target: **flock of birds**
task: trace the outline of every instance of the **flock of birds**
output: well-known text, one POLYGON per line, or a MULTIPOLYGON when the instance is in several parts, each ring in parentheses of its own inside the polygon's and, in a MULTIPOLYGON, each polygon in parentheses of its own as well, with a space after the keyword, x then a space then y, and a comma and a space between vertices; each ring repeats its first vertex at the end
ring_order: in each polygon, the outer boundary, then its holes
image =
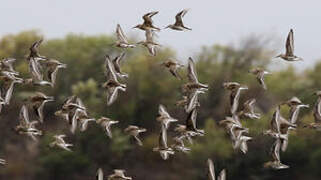
MULTIPOLYGON (((185 124, 178 124, 174 129, 176 135, 173 139, 173 144, 169 146, 167 143, 167 132, 171 124, 178 121, 169 114, 164 105, 159 105, 158 115, 156 119, 160 126, 159 142, 158 147, 153 148, 153 151, 158 152, 162 159, 166 160, 176 152, 188 153, 191 149, 185 146, 185 140, 192 144, 194 137, 206 135, 203 129, 197 129, 197 115, 200 104, 198 98, 199 94, 203 94, 208 90, 209 85, 199 82, 193 59, 188 58, 187 73, 188 82, 183 85, 182 92, 183 95, 182 100, 177 101, 176 105, 183 108, 187 115, 185 124)), ((30 53, 27 59, 29 66, 30 78, 23 79, 19 76, 19 72, 15 71, 13 65, 16 60, 11 58, 3 59, 0 63, 1 72, 0 79, 2 83, 0 94, 0 110, 5 106, 9 105, 15 84, 27 84, 35 86, 55 86, 56 77, 59 69, 67 68, 67 65, 62 63, 57 60, 41 56, 38 49, 43 40, 42 39, 33 43, 29 49, 30 53)), ((289 132, 297 128, 296 124, 299 112, 301 108, 307 108, 310 106, 303 104, 298 98, 294 97, 292 99, 280 103, 276 108, 272 118, 269 130, 264 131, 264 134, 273 137, 275 141, 271 149, 272 160, 263 165, 268 168, 279 169, 289 168, 289 166, 282 164, 280 158, 280 148, 283 152, 287 149, 289 132), (290 115, 288 119, 282 117, 280 110, 283 105, 288 105, 290 108, 290 115)), ((249 129, 243 126, 240 119, 260 119, 260 114, 255 112, 255 99, 250 99, 245 102, 242 110, 238 111, 239 102, 241 91, 249 88, 236 82, 224 82, 223 87, 230 92, 230 114, 223 120, 218 123, 224 126, 231 139, 233 148, 238 149, 245 154, 248 151, 247 142, 253 138, 243 134, 249 133, 249 129)), ((79 97, 72 95, 66 99, 62 105, 60 110, 56 111, 55 115, 67 121, 70 126, 71 133, 75 133, 77 129, 84 132, 87 128, 89 122, 95 122, 105 130, 108 137, 112 138, 111 126, 120 122, 106 117, 102 117, 98 119, 93 118, 88 115, 87 109, 79 97)), ((13 128, 18 134, 29 136, 35 141, 44 133, 35 126, 39 123, 44 123, 45 118, 43 114, 43 110, 46 103, 54 101, 54 97, 48 96, 41 92, 36 92, 34 96, 30 97, 21 108, 19 116, 19 124, 13 128), (29 118, 29 109, 32 109, 38 119, 31 121, 29 118)), ((119 90, 126 91, 126 84, 121 83, 121 80, 128 78, 128 74, 121 71, 121 63, 125 56, 124 52, 118 56, 113 58, 106 55, 105 62, 106 75, 107 79, 103 86, 107 92, 107 105, 110 106, 117 100, 119 90)), ((156 11, 145 14, 143 17, 144 22, 134 27, 144 31, 147 39, 134 44, 129 43, 119 23, 116 28, 117 40, 114 45, 123 49, 136 47, 139 44, 145 46, 151 55, 156 56, 156 47, 160 46, 153 38, 160 29, 153 24, 152 17, 159 12, 156 11)), ((303 59, 294 55, 294 48, 293 31, 291 28, 286 41, 286 53, 276 56, 288 61, 299 61, 303 59)), ((303 126, 321 130, 321 90, 315 93, 318 97, 314 110, 315 123, 303 126)), ((174 77, 181 80, 183 79, 177 71, 185 66, 174 59, 169 59, 160 64, 167 68, 174 77)), ((73 144, 67 143, 63 138, 67 136, 63 134, 57 134, 53 136, 54 141, 49 144, 50 147, 57 147, 70 152, 73 144)), ((140 138, 140 133, 147 132, 145 128, 139 127, 134 125, 130 125, 123 131, 132 137, 141 147, 143 144, 140 138)), ((166 28, 179 31, 192 30, 185 26, 182 19, 189 10, 185 9, 177 14, 175 23, 167 26, 166 28)), ((264 76, 270 73, 261 68, 254 68, 248 72, 255 75, 262 88, 267 89, 266 85, 264 82, 264 76)), ((120 169, 115 169, 113 174, 109 175, 107 179, 133 179, 124 175, 125 171, 120 169)), ((216 180, 212 159, 208 159, 208 171, 207 175, 209 180, 216 180)), ((104 180, 103 170, 100 167, 97 172, 97 180, 104 180)), ((226 180, 226 172, 224 168, 216 179, 221 180, 226 180)), ((6 165, 6 160, 0 158, 0 164, 6 165)))

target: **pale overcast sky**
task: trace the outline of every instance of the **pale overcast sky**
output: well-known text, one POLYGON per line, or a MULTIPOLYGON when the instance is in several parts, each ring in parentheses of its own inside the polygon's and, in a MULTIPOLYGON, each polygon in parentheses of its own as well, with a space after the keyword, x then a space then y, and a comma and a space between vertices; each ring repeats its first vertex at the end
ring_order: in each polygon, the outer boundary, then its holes
POLYGON ((180 57, 185 58, 198 51, 202 45, 211 45, 217 43, 225 44, 236 43, 243 37, 253 33, 262 34, 275 34, 280 41, 280 51, 284 51, 283 45, 287 34, 290 28, 294 28, 296 53, 305 59, 305 63, 297 63, 296 67, 311 67, 316 60, 321 57, 321 1, 315 0, 239 0, 213 0, 185 1, 163 0, 158 1, 144 0, 139 0, 135 1, 129 0, 114 1, 104 0, 1 0, 0 11, 0 36, 10 33, 17 33, 24 30, 39 29, 47 38, 62 37, 68 33, 82 33, 91 35, 114 32, 117 23, 121 24, 125 32, 130 35, 137 35, 142 39, 144 35, 142 31, 130 29, 135 25, 142 22, 141 16, 147 12, 157 10, 161 12, 153 18, 156 26, 163 27, 174 22, 174 17, 177 12, 185 8, 190 8, 184 19, 186 26, 191 27, 194 31, 186 32, 176 32, 165 30, 159 33, 159 42, 165 45, 169 45, 177 51, 180 57))

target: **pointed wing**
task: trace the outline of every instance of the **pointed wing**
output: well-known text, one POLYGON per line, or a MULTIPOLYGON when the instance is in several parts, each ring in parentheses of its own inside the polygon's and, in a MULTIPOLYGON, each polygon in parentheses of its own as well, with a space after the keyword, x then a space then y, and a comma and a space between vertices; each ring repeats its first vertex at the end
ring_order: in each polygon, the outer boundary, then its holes
POLYGON ((29 118, 28 110, 26 106, 27 105, 23 105, 20 111, 19 118, 20 122, 24 124, 28 124, 30 123, 29 118))
POLYGON ((83 131, 87 130, 89 121, 93 120, 95 119, 81 119, 80 123, 81 121, 81 131, 83 131))
POLYGON ((291 29, 288 35, 286 43, 286 55, 290 56, 294 56, 294 40, 293 33, 293 29, 291 29))
POLYGON ((10 70, 8 71, 15 72, 14 68, 13 67, 13 63, 17 60, 13 58, 6 58, 8 59, 4 59, 2 62, 2 64, 8 68, 10 70))
POLYGON ((81 99, 79 98, 76 99, 76 104, 80 107, 82 108, 77 110, 79 111, 79 116, 81 116, 87 118, 88 116, 85 105, 83 103, 81 99))
POLYGON ((218 175, 218 180, 226 180, 226 171, 224 168, 220 173, 219 177, 218 175))
POLYGON ((169 68, 170 73, 175 77, 181 80, 182 80, 182 77, 178 74, 177 69, 178 69, 176 65, 171 65, 169 68))
POLYGON ((188 63, 188 77, 189 81, 194 83, 198 83, 197 74, 196 75, 195 65, 193 59, 190 57, 189 56, 188 63))
POLYGON ((286 138, 287 139, 282 139, 282 145, 281 149, 284 153, 285 152, 288 146, 288 139, 286 138))
POLYGON ((171 117, 167 111, 165 107, 165 105, 164 107, 161 103, 159 106, 159 111, 158 112, 160 116, 167 118, 171 118, 171 117))
POLYGON ((64 135, 60 135, 56 137, 56 142, 59 144, 66 144, 63 138, 67 136, 64 135))
POLYGON ((43 39, 41 39, 35 42, 31 45, 30 50, 34 52, 37 52, 38 49, 37 49, 41 44, 43 41, 43 39))
POLYGON ((126 178, 124 174, 125 172, 125 170, 121 169, 115 169, 114 171, 114 175, 117 177, 121 177, 121 179, 129 179, 127 178, 126 178))
POLYGON ((78 123, 78 119, 80 110, 76 109, 76 110, 72 118, 72 120, 71 129, 70 129, 72 133, 73 134, 74 134, 77 128, 78 123))
POLYGON ((53 69, 49 69, 47 73, 47 76, 49 80, 52 84, 55 84, 56 80, 56 77, 58 72, 58 68, 57 67, 53 69))
POLYGON ((6 104, 9 104, 13 93, 15 81, 12 81, 10 84, 10 85, 6 92, 4 101, 5 101, 6 104))
POLYGON ((154 12, 150 12, 146 14, 143 16, 144 24, 147 26, 152 26, 153 23, 152 18, 154 15, 158 14, 158 11, 152 11, 154 12))
POLYGON ((101 168, 100 167, 97 171, 96 176, 96 180, 103 180, 103 172, 101 168))
POLYGON ((317 113, 320 114, 321 114, 321 98, 318 98, 317 105, 317 113))
POLYGON ((156 49, 155 45, 148 43, 147 46, 148 50, 150 54, 150 55, 155 56, 156 56, 156 49))
POLYGON ((321 99, 320 97, 318 98, 313 110, 314 120, 316 123, 321 123, 321 99))
POLYGON ((195 91, 191 94, 191 98, 189 98, 188 106, 186 108, 186 112, 189 113, 194 109, 195 109, 198 103, 199 103, 198 100, 198 91, 195 91))
POLYGON ((265 90, 267 89, 266 85, 264 81, 264 72, 260 72, 259 74, 258 72, 257 78, 258 82, 262 85, 265 90))
POLYGON ((108 121, 104 123, 105 128, 107 136, 111 138, 112 138, 112 134, 111 127, 112 124, 116 124, 120 122, 119 121, 115 121, 109 120, 108 121))
POLYGON ((123 60, 124 56, 125 58, 126 52, 122 52, 121 54, 114 59, 115 65, 116 63, 119 67, 120 65, 121 60, 123 60))
POLYGON ((121 61, 124 57, 126 53, 124 51, 123 53, 115 58, 114 59, 112 62, 113 62, 114 68, 117 73, 121 73, 120 67, 120 63, 121 61))
POLYGON ((298 106, 294 106, 296 107, 291 107, 290 111, 290 115, 289 122, 295 124, 298 118, 299 113, 300 109, 300 107, 298 106))
POLYGON ((183 22, 182 19, 188 11, 188 9, 185 9, 183 10, 176 15, 175 18, 176 20, 175 25, 178 26, 183 26, 183 22))
POLYGON ((167 143, 167 131, 165 127, 164 126, 163 124, 162 126, 159 138, 159 146, 161 149, 165 149, 168 148, 167 143))
POLYGON ((120 25, 118 23, 117 25, 116 32, 118 41, 119 41, 123 43, 127 43, 126 44, 128 43, 127 38, 124 33, 120 25))
POLYGON ((181 137, 174 137, 173 140, 174 140, 176 145, 184 147, 184 143, 183 138, 186 138, 183 136, 179 136, 181 137))
POLYGON ((248 150, 247 142, 245 141, 241 141, 240 148, 241 152, 242 151, 245 155, 248 150))
POLYGON ((62 135, 58 135, 57 137, 58 139, 62 139, 67 136, 64 134, 60 134, 62 135))
POLYGON ((120 88, 116 87, 111 87, 113 88, 109 88, 107 91, 107 105, 109 106, 114 103, 118 96, 118 89, 120 88))
POLYGON ((273 145, 271 151, 272 149, 272 157, 274 161, 280 162, 280 148, 281 142, 279 138, 277 138, 273 145))
POLYGON ((231 113, 231 114, 235 114, 237 110, 239 105, 239 101, 241 89, 239 87, 236 91, 236 93, 231 92, 233 93, 231 93, 231 97, 230 97, 232 102, 231 113))
POLYGON ((37 109, 37 113, 39 117, 39 121, 42 123, 44 119, 43 114, 44 103, 45 104, 44 102, 40 104, 40 105, 37 109))
POLYGON ((106 133, 108 137, 112 138, 112 133, 110 128, 111 124, 110 123, 105 126, 106 133))
POLYGON ((253 99, 248 100, 246 104, 247 105, 245 105, 249 112, 253 114, 254 112, 255 107, 254 106, 256 102, 256 99, 252 98, 253 99))
POLYGON ((43 76, 40 70, 40 65, 32 58, 31 60, 30 58, 29 65, 29 70, 31 73, 32 77, 35 81, 39 81, 43 80, 43 76))
POLYGON ((212 160, 210 159, 207 160, 208 168, 208 180, 215 180, 215 175, 214 164, 212 160))
POLYGON ((34 45, 34 47, 38 48, 41 44, 43 42, 43 38, 41 38, 41 39, 37 41, 34 45))
POLYGON ((39 140, 34 136, 36 135, 32 132, 27 132, 25 133, 35 141, 37 142, 39 140))
POLYGON ((195 109, 193 109, 189 114, 186 120, 186 129, 189 130, 195 131, 196 130, 196 126, 197 110, 195 109))
POLYGON ((107 77, 108 79, 110 69, 109 66, 108 60, 109 61, 111 61, 111 59, 109 55, 107 53, 105 56, 105 63, 104 61, 105 69, 105 74, 107 77))
POLYGON ((64 101, 63 105, 67 105, 72 103, 72 102, 78 97, 74 95, 69 97, 64 101))
POLYGON ((112 62, 109 57, 110 56, 106 56, 106 58, 105 62, 107 74, 108 78, 109 78, 117 82, 118 82, 116 74, 113 63, 112 62))
POLYGON ((136 136, 134 136, 134 138, 139 146, 143 146, 143 144, 141 140, 136 136))
POLYGON ((272 118, 271 125, 272 127, 271 128, 275 131, 277 132, 275 133, 280 133, 280 106, 278 106, 275 111, 272 118))
POLYGON ((80 98, 78 98, 77 97, 76 102, 79 106, 84 108, 85 110, 85 106, 80 98))
POLYGON ((29 49, 32 51, 36 51, 37 49, 36 50, 38 41, 35 41, 30 47, 29 49))

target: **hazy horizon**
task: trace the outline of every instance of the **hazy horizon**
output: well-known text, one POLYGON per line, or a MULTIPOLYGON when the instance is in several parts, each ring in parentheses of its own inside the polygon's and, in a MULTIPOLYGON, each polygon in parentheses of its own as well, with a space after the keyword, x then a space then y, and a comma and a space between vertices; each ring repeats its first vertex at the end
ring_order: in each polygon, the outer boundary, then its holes
MULTIPOLYGON (((144 32, 132 29, 133 26, 142 22, 141 16, 150 11, 160 11, 160 13, 153 18, 156 26, 163 27, 174 22, 174 17, 181 9, 190 8, 184 19, 185 24, 194 30, 186 32, 176 32, 169 30, 164 30, 160 32, 158 41, 163 45, 172 47, 177 53, 179 58, 186 58, 194 54, 200 50, 201 46, 209 46, 215 44, 236 44, 243 38, 252 34, 266 35, 275 37, 278 40, 276 49, 283 53, 285 40, 290 28, 294 28, 295 38, 295 53, 299 56, 303 57, 306 61, 294 63, 295 67, 303 68, 310 67, 321 57, 319 50, 321 46, 321 41, 314 41, 314 39, 320 39, 321 37, 313 37, 321 31, 321 24, 317 23, 321 16, 321 12, 317 9, 321 4, 320 2, 294 2, 289 0, 281 1, 274 0, 266 2, 246 0, 241 2, 228 1, 194 2, 184 2, 184 4, 172 1, 158 1, 152 2, 145 0, 136 2, 126 2, 126 6, 122 5, 124 2, 113 1, 112 4, 104 1, 78 1, 74 0, 66 1, 34 0, 33 3, 14 0, 10 1, 5 1, 0 8, 0 14, 2 25, 0 32, 0 36, 17 33, 25 30, 38 29, 47 38, 60 38, 69 33, 82 33, 87 35, 104 34, 109 34, 114 33, 116 24, 120 23, 125 32, 129 36, 139 36, 139 38, 144 38, 144 32)), ((289 63, 279 61, 282 66, 289 63)))

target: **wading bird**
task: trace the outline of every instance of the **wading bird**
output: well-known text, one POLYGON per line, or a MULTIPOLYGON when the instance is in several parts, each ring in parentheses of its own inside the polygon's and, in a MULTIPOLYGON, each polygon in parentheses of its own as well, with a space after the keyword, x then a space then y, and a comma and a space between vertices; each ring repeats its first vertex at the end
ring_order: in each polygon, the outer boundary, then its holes
POLYGON ((225 82, 224 84, 223 82, 223 87, 226 89, 230 91, 230 97, 231 113, 232 115, 236 114, 238 108, 239 102, 240 94, 242 90, 246 90, 249 88, 245 86, 241 86, 239 83, 235 82, 225 82))
POLYGON ((71 153, 72 150, 68 148, 74 145, 70 144, 67 144, 64 140, 63 138, 67 136, 63 134, 60 135, 55 135, 53 136, 55 140, 48 145, 51 147, 52 147, 56 146, 67 151, 70 151, 71 153))
POLYGON ((312 129, 316 129, 317 131, 321 131, 321 91, 317 91, 313 94, 317 96, 317 100, 314 106, 313 110, 314 122, 313 122, 309 124, 304 126, 305 127, 311 128, 312 129))
POLYGON ((30 98, 31 105, 38 118, 38 119, 42 124, 44 120, 43 110, 45 103, 49 102, 54 101, 54 98, 51 96, 47 96, 44 94, 40 92, 36 92, 36 94, 30 98))
POLYGON ((272 73, 269 72, 264 70, 265 69, 259 68, 255 68, 250 70, 249 71, 249 72, 256 76, 257 81, 262 85, 263 89, 265 89, 266 91, 267 87, 264 81, 264 76, 272 73))
POLYGON ((279 57, 283 59, 283 60, 290 61, 300 61, 304 60, 302 58, 295 55, 294 54, 294 40, 293 29, 291 29, 288 35, 286 42, 286 50, 285 54, 281 54, 275 57, 278 58, 279 58, 279 57))
POLYGON ((23 105, 20 111, 19 116, 19 123, 14 129, 18 134, 22 134, 26 135, 30 137, 35 141, 37 141, 37 140, 36 136, 40 136, 42 135, 42 131, 37 129, 35 126, 37 123, 38 125, 38 121, 31 121, 30 123, 29 117, 29 113, 26 105, 23 105))
POLYGON ((56 77, 59 69, 66 68, 67 68, 67 65, 62 63, 57 60, 53 59, 50 59, 46 61, 45 62, 47 69, 47 77, 49 81, 51 86, 53 87, 55 85, 56 81, 56 77))
POLYGON ((139 134, 143 132, 146 132, 146 129, 144 128, 140 128, 137 126, 130 125, 123 131, 126 133, 130 135, 131 136, 133 136, 139 146, 142 146, 143 144, 139 137, 139 134))
POLYGON ((121 78, 128 78, 128 74, 125 73, 121 71, 120 64, 125 55, 125 52, 121 53, 118 57, 117 55, 112 61, 113 65, 114 65, 114 69, 116 73, 117 76, 121 78))
POLYGON ((254 119, 260 119, 260 114, 254 112, 255 108, 254 105, 256 101, 257 100, 253 98, 248 100, 244 103, 243 108, 243 110, 238 113, 240 115, 238 116, 243 116, 247 118, 254 119))
POLYGON ((264 163, 264 167, 266 168, 279 169, 284 169, 289 168, 289 166, 282 164, 280 158, 280 154, 281 140, 278 138, 277 137, 271 149, 271 151, 272 161, 271 161, 264 163))
POLYGON ((194 90, 206 91, 208 90, 208 86, 207 84, 203 84, 198 81, 197 72, 196 74, 195 64, 192 58, 190 57, 189 56, 188 63, 188 78, 189 82, 184 85, 183 86, 183 91, 186 92, 190 92, 194 90))
POLYGON ((139 24, 134 27, 135 28, 137 28, 145 31, 150 30, 154 31, 158 31, 161 29, 159 28, 154 26, 153 23, 152 17, 157 14, 158 14, 158 11, 152 11, 154 12, 150 12, 146 14, 142 17, 144 21, 144 23, 143 24, 139 24))
POLYGON ((115 71, 114 66, 109 57, 110 56, 106 56, 105 64, 106 68, 107 76, 108 80, 103 85, 103 86, 107 91, 107 104, 108 106, 115 102, 116 98, 117 100, 118 92, 119 90, 124 91, 126 91, 126 84, 122 84, 118 81, 117 76, 115 71))
POLYGON ((183 9, 185 10, 180 11, 175 17, 176 20, 174 24, 169 25, 164 29, 168 28, 179 31, 189 30, 193 30, 192 29, 185 26, 184 25, 184 24, 182 19, 188 11, 188 9, 183 9))
POLYGON ((145 41, 141 41, 136 44, 139 44, 145 46, 148 50, 150 54, 150 55, 155 56, 156 56, 156 48, 160 46, 160 44, 156 43, 154 40, 155 32, 154 32, 151 30, 146 30, 145 35, 145 41))
POLYGON ((153 151, 155 151, 159 152, 161 157, 162 157, 163 160, 167 160, 170 154, 173 155, 175 153, 172 148, 168 147, 167 142, 167 130, 163 124, 162 126, 159 137, 159 143, 158 147, 153 148, 153 151))
POLYGON ((117 23, 116 31, 117 39, 116 44, 115 42, 116 47, 123 48, 133 48, 137 46, 133 44, 131 44, 129 43, 126 36, 125 35, 120 25, 118 24, 117 23))
POLYGON ((174 118, 171 117, 164 106, 160 104, 159 106, 158 115, 156 119, 157 121, 161 123, 161 125, 163 125, 165 129, 168 129, 169 125, 171 124, 169 123, 175 122, 179 121, 178 120, 174 118))
POLYGON ((105 117, 102 117, 96 120, 97 125, 98 124, 104 128, 108 137, 111 138, 112 138, 112 132, 110 128, 111 128, 111 125, 119 123, 119 121, 112 120, 109 118, 105 117))
POLYGON ((177 71, 181 68, 185 66, 181 64, 177 61, 172 59, 169 59, 167 60, 161 64, 163 66, 169 69, 169 72, 175 77, 181 80, 182 80, 182 78, 177 71))
POLYGON ((118 169, 114 169, 114 173, 108 176, 108 180, 129 180, 133 179, 131 177, 127 177, 124 175, 125 171, 126 170, 118 169))

